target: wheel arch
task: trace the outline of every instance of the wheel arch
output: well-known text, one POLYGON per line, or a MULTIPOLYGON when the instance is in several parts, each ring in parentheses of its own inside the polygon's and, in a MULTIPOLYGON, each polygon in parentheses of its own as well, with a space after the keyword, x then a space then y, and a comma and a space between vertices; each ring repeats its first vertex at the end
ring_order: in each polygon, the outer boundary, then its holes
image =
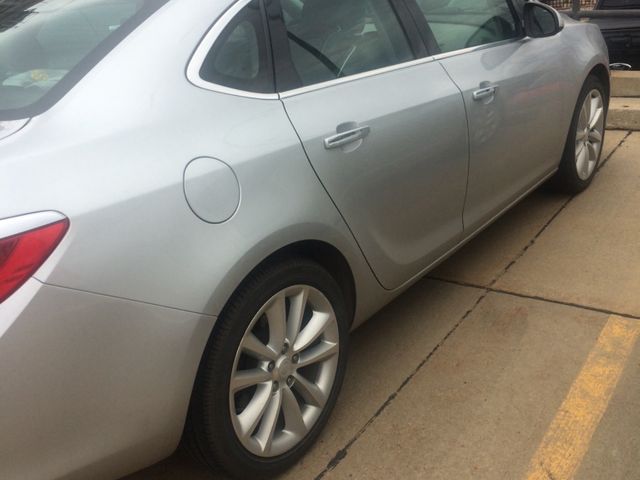
POLYGON ((269 264, 278 263, 294 257, 302 257, 315 261, 325 268, 336 281, 344 295, 349 314, 349 321, 353 322, 356 306, 356 284, 353 270, 344 254, 335 246, 327 241, 314 239, 306 239, 293 242, 275 250, 267 255, 245 274, 226 301, 220 315, 224 315, 224 311, 235 293, 253 274, 257 270, 269 264))
POLYGON ((345 256, 334 246, 326 242, 315 240, 306 240, 293 243, 281 249, 270 256, 265 261, 281 255, 286 257, 291 256, 299 256, 311 259, 326 268, 339 285, 344 295, 351 321, 353 321, 356 303, 356 290, 354 274, 345 256))
POLYGON ((603 84, 605 88, 606 92, 606 101, 608 102, 609 100, 611 89, 609 70, 604 64, 598 63, 588 72, 587 78, 593 76, 599 79, 603 84))

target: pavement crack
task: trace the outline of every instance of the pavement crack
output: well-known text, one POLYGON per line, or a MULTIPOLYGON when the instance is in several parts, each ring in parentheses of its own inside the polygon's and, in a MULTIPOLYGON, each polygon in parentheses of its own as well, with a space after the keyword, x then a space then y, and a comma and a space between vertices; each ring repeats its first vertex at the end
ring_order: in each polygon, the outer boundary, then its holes
POLYGON ((390 406, 400 393, 410 382, 461 325, 474 311, 482 302, 486 297, 490 290, 487 288, 480 287, 483 291, 476 301, 438 343, 416 367, 402 382, 399 386, 385 401, 352 438, 347 443, 342 449, 338 450, 326 466, 315 478, 315 480, 320 480, 328 473, 339 465, 347 456, 349 450, 352 446, 368 429, 385 410, 390 406))
POLYGON ((575 197, 569 197, 549 219, 534 236, 529 242, 515 257, 502 271, 498 273, 494 279, 489 284, 489 288, 493 287, 503 276, 507 274, 512 267, 516 264, 537 241, 539 237, 543 234, 552 223, 565 209, 575 197))
MULTIPOLYGON (((506 275, 509 271, 526 253, 537 241, 539 238, 567 207, 578 195, 574 195, 569 197, 549 219, 532 238, 528 243, 502 271, 498 273, 494 279, 489 284, 489 288, 493 287, 500 279, 506 275)), ((597 171, 599 172, 608 162, 617 151, 633 133, 632 131, 628 131, 627 133, 600 164, 597 171)))
MULTIPOLYGON (((327 466, 328 469, 331 470, 335 468, 347 455, 347 451, 346 448, 342 448, 344 449, 339 450, 336 454, 330 461, 327 466)), ((315 478, 321 478, 321 476, 319 476, 315 478)))
POLYGON ((486 290, 487 292, 500 294, 537 301, 555 304, 570 307, 577 308, 593 312, 605 314, 610 316, 612 315, 633 320, 640 320, 640 315, 624 312, 620 312, 608 309, 555 299, 506 290, 489 286, 489 287, 474 284, 467 282, 460 281, 437 277, 430 277, 432 280, 455 285, 463 287, 486 290))
POLYGON ((633 131, 628 131, 624 137, 622 139, 605 159, 601 161, 599 166, 598 167, 598 171, 604 167, 616 152, 627 140, 633 133, 633 131))

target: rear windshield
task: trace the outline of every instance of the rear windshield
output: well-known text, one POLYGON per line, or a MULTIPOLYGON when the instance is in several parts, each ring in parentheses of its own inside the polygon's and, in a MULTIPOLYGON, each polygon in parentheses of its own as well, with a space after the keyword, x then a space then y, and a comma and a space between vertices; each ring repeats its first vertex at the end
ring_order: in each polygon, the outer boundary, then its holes
POLYGON ((155 10, 166 1, 158 0, 0 0, 0 120, 5 120, 31 117, 47 109, 60 98, 112 48, 155 10))

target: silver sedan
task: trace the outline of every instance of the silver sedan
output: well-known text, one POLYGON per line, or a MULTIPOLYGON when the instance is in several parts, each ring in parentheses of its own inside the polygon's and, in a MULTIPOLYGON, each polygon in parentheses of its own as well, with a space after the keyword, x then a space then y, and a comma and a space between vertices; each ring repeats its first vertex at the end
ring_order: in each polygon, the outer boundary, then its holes
POLYGON ((260 478, 281 472, 303 456, 328 421, 344 377, 349 332, 407 288, 543 182, 576 194, 590 185, 599 163, 609 96, 608 58, 602 36, 596 26, 574 22, 540 3, 515 0, 109 0, 0 0, 0 433, 0 475, 1 479, 115 478, 164 458, 184 439, 204 462, 240 478, 260 478))

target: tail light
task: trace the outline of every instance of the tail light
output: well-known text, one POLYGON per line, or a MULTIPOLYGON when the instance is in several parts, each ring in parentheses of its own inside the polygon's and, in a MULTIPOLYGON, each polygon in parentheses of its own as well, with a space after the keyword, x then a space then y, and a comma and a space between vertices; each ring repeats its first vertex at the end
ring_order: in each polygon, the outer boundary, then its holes
MULTIPOLYGON (((69 220, 65 218, 60 220, 7 236, 0 238, 0 303, 2 303, 27 281, 42 265, 55 249, 63 238, 69 227, 69 220)), ((15 218, 25 218, 29 216, 15 218)))

